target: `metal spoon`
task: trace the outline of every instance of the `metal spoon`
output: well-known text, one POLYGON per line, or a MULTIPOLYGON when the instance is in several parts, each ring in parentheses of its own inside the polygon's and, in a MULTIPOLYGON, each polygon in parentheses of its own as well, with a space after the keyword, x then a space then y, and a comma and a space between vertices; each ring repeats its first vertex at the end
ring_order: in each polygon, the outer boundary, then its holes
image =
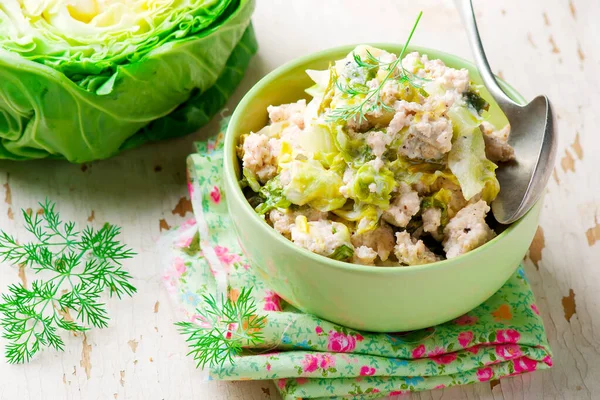
POLYGON ((497 221, 503 224, 509 224, 519 219, 530 209, 542 195, 553 169, 556 154, 557 140, 554 128, 555 124, 550 102, 546 96, 542 95, 537 97, 527 105, 518 104, 510 98, 499 85, 489 66, 481 41, 478 30, 471 0, 456 0, 456 4, 465 25, 476 64, 484 84, 510 122, 511 130, 509 142, 515 149, 516 161, 500 165, 496 172, 501 189, 498 196, 492 203, 492 211, 497 221))

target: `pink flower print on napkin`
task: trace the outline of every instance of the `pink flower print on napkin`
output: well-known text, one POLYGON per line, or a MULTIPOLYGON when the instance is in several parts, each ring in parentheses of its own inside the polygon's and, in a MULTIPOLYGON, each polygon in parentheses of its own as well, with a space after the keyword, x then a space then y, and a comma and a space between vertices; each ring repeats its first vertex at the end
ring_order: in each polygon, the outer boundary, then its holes
POLYGON ((303 370, 303 372, 311 373, 315 371, 319 368, 319 357, 316 355, 310 354, 306 354, 304 359, 301 362, 303 370))
POLYGON ((211 323, 207 321, 208 320, 204 317, 198 314, 193 314, 190 318, 191 322, 195 323, 201 327, 207 329, 212 327, 211 323))
POLYGON ((335 366, 335 356, 334 356, 330 354, 322 354, 324 355, 320 355, 320 360, 319 365, 322 369, 326 370, 335 366))
POLYGON ((446 350, 442 347, 437 346, 432 350, 428 353, 429 358, 430 357, 434 357, 445 354, 446 350))
POLYGON ((179 277, 185 273, 187 269, 187 268, 183 259, 179 257, 176 257, 173 262, 173 267, 177 277, 179 277))
POLYGON ((429 358, 436 363, 441 365, 445 365, 449 364, 453 362, 457 359, 457 353, 449 353, 436 356, 434 356, 429 358))
POLYGON ((350 352, 354 350, 356 346, 356 338, 348 333, 348 335, 333 330, 329 332, 328 343, 327 347, 329 351, 338 352, 350 352))
POLYGON ((216 186, 214 186, 210 193, 210 196, 212 200, 215 204, 219 204, 221 200, 221 194, 220 189, 216 186))
POLYGON ((526 372, 535 371, 537 367, 537 362, 526 357, 522 357, 515 360, 513 360, 513 362, 515 373, 521 373, 526 372))
POLYGON ((536 315, 540 315, 540 314, 539 310, 535 304, 531 304, 531 308, 536 315))
POLYGON ((176 280, 169 272, 170 271, 167 271, 163 274, 162 279, 168 292, 172 294, 175 293, 177 289, 176 280))
POLYGON ((473 336, 473 332, 469 331, 463 331, 465 332, 461 332, 458 336, 458 341, 461 346, 466 348, 470 343, 473 339, 474 335, 473 336))
POLYGON ((335 366, 335 357, 330 354, 306 354, 304 359, 301 361, 302 367, 303 372, 311 373, 317 371, 318 369, 327 370, 335 366))
POLYGON ((446 353, 446 350, 442 347, 436 346, 433 350, 428 353, 428 357, 433 361, 438 364, 442 365, 449 364, 454 361, 455 361, 457 357, 457 353, 446 353))
POLYGON ((522 353, 519 346, 514 344, 506 344, 502 345, 497 345, 495 350, 497 355, 503 359, 508 360, 520 357, 522 353))
POLYGON ((195 191, 193 183, 189 180, 188 179, 187 185, 188 191, 190 195, 191 197, 195 191))
POLYGON ((193 217, 188 219, 182 223, 181 228, 189 228, 196 225, 197 220, 193 217))
POLYGON ((478 318, 474 316, 470 316, 465 314, 461 316, 454 320, 454 323, 460 326, 474 325, 478 320, 478 318))
POLYGON ((237 331, 239 324, 237 323, 231 323, 227 325, 227 332, 225 335, 226 339, 231 339, 232 337, 232 333, 237 331))
POLYGON ((493 371, 491 367, 485 367, 487 368, 478 369, 476 373, 477 377, 480 382, 489 381, 493 376, 493 371))
POLYGON ((280 298, 277 294, 271 291, 267 290, 265 293, 264 302, 265 302, 264 309, 266 311, 281 311, 280 298))
POLYGON ((375 368, 367 366, 362 366, 360 370, 360 376, 371 376, 375 374, 376 370, 375 368))
POLYGON ((193 238, 193 235, 183 235, 175 244, 175 246, 179 248, 186 248, 190 246, 192 242, 193 238))
POLYGON ((220 261, 227 266, 231 266, 241 261, 241 257, 237 254, 231 253, 227 247, 219 246, 215 246, 214 249, 215 252, 220 261))
POLYGON ((277 380, 277 385, 280 390, 284 390, 286 386, 286 378, 277 380))
POLYGON ((391 391, 389 394, 390 398, 392 396, 398 396, 403 395, 409 392, 407 391, 398 390, 394 391, 391 391))
POLYGON ((412 354, 412 358, 416 359, 419 358, 420 358, 425 354, 426 350, 424 345, 422 344, 421 344, 413 350, 412 354))
POLYGON ((496 339, 495 343, 516 343, 518 342, 520 338, 520 333, 513 329, 507 329, 505 330, 497 330, 496 333, 496 339))
POLYGON ((323 333, 323 329, 319 326, 318 325, 315 329, 315 331, 317 334, 318 335, 324 334, 323 333))
POLYGON ((309 382, 309 379, 304 377, 300 377, 296 378, 297 385, 303 385, 309 382))

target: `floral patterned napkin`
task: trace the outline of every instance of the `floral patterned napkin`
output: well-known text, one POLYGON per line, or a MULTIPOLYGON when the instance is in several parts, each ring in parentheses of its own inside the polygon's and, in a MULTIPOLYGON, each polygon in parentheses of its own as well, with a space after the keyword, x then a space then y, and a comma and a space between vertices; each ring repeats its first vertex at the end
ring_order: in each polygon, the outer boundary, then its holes
POLYGON ((479 307, 451 322, 419 331, 389 334, 358 332, 303 313, 283 301, 255 275, 242 252, 234 232, 221 190, 222 152, 222 133, 215 138, 197 145, 199 152, 188 157, 188 181, 195 217, 164 235, 160 244, 166 268, 163 278, 168 290, 189 320, 197 320, 196 308, 202 307, 202 295, 224 293, 234 302, 243 287, 250 287, 258 309, 266 315, 265 342, 258 348, 247 348, 230 363, 208 369, 209 378, 220 380, 274 380, 284 399, 308 399, 331 398, 370 399, 384 396, 490 380, 552 366, 551 353, 533 294, 521 267, 496 294, 479 307))

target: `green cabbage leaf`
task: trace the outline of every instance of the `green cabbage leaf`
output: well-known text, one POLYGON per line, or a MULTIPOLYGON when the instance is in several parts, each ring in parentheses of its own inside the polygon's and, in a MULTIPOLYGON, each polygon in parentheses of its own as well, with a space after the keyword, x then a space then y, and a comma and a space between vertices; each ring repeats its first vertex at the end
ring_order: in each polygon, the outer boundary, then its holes
POLYGON ((452 106, 448 113, 452 121, 454 129, 454 137, 452 147, 448 155, 448 166, 459 182, 465 199, 469 200, 481 192, 482 199, 489 203, 494 200, 499 192, 500 188, 495 172, 497 165, 487 159, 485 152, 485 143, 479 125, 480 121, 465 107, 452 106))
POLYGON ((341 177, 333 171, 325 169, 319 161, 313 160, 294 160, 290 162, 282 164, 281 180, 284 181, 283 176, 288 176, 290 180, 283 185, 283 195, 294 204, 299 205, 308 205, 320 211, 330 211, 342 207, 345 203, 347 199, 340 194, 340 188, 343 184, 341 177))
POLYGON ((362 203, 371 204, 384 209, 388 208, 392 192, 397 184, 394 178, 394 174, 384 166, 378 171, 370 164, 363 164, 356 172, 351 190, 350 196, 362 203))
POLYGON ((356 224, 356 233, 361 234, 376 229, 382 213, 376 206, 369 204, 364 204, 359 202, 355 202, 351 207, 347 206, 333 211, 334 214, 348 221, 355 222, 356 224))
POLYGON ((429 208, 437 208, 441 210, 441 226, 444 227, 448 222, 450 217, 449 212, 450 204, 452 200, 452 192, 447 189, 443 188, 438 191, 430 196, 424 197, 421 202, 421 212, 429 208))
POLYGON ((279 176, 276 176, 268 181, 263 187, 259 189, 259 195, 265 201, 257 206, 256 209, 257 213, 263 215, 276 208, 284 209, 291 207, 291 202, 284 196, 282 187, 279 176))

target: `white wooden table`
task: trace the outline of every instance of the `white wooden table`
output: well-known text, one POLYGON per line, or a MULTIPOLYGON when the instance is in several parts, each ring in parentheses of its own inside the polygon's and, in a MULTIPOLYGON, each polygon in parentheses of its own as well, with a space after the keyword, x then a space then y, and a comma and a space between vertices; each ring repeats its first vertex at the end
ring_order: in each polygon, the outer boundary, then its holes
MULTIPOLYGON (((557 113, 560 140, 557 165, 549 185, 540 227, 526 263, 555 357, 554 368, 494 382, 414 394, 415 399, 543 399, 558 398, 575 399, 600 398, 600 165, 598 154, 600 147, 600 44, 600 2, 584 0, 476 1, 475 5, 485 45, 493 68, 528 99, 542 92, 550 97, 557 113)), ((0 399, 278 399, 278 394, 270 382, 205 383, 186 354, 186 345, 175 329, 173 308, 160 280, 163 267, 158 261, 155 241, 163 229, 190 216, 185 185, 185 156, 193 150, 192 142, 215 132, 214 124, 187 138, 145 146, 110 160, 81 166, 52 161, 20 163, 0 162, 0 191, 0 227, 19 236, 24 234, 19 209, 36 208, 36 202, 47 197, 55 201, 64 216, 84 224, 90 221, 98 226, 106 221, 122 226, 124 241, 140 254, 128 264, 140 292, 134 298, 109 303, 111 322, 109 328, 67 338, 65 353, 46 351, 27 365, 8 365, 0 357, 0 399)), ((239 90, 229 104, 231 109, 250 86, 268 71, 297 56, 336 45, 364 42, 404 41, 420 6, 425 15, 412 42, 471 58, 467 40, 451 0, 410 2, 393 0, 317 0, 289 1, 259 0, 254 20, 261 48, 239 90)), ((31 274, 3 264, 0 268, 0 291, 13 282, 32 279, 31 274)))

